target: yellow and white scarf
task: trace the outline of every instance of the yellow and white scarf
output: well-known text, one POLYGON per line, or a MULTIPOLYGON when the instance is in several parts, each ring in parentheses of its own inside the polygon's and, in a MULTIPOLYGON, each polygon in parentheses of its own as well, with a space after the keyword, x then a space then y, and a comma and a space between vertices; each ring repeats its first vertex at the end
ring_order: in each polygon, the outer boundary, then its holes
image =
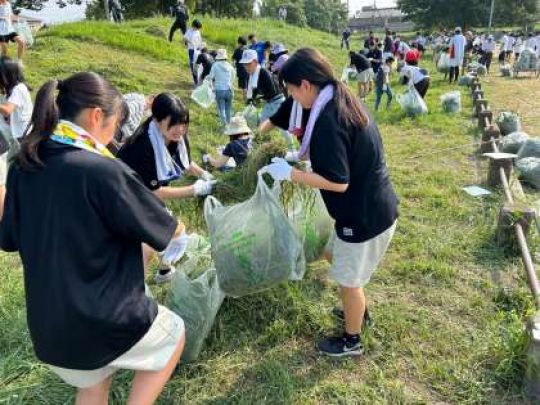
POLYGON ((61 120, 58 124, 50 138, 52 140, 59 143, 71 146, 101 155, 108 158, 115 159, 114 155, 102 144, 93 137, 84 129, 69 121, 61 120))

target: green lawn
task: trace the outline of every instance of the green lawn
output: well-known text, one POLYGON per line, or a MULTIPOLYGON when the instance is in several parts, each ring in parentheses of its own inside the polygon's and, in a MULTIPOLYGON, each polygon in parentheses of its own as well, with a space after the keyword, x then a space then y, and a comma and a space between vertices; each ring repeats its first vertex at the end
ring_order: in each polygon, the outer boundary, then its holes
MULTIPOLYGON (((533 310, 520 261, 506 254, 494 244, 494 225, 502 196, 497 194, 482 201, 467 196, 460 187, 481 183, 486 173, 472 146, 457 147, 472 142, 477 131, 469 116, 471 104, 467 89, 461 88, 465 112, 452 116, 443 114, 438 97, 453 89, 434 71, 434 85, 428 96, 430 114, 418 119, 404 118, 398 105, 375 115, 385 142, 389 167, 401 201, 401 217, 393 244, 384 262, 367 289, 375 325, 366 332, 367 354, 359 359, 334 360, 319 357, 314 347, 315 341, 338 328, 329 311, 337 304, 336 286, 327 279, 328 264, 321 262, 310 265, 305 280, 242 299, 226 299, 198 363, 181 366, 159 401, 163 404, 283 404, 520 403, 526 339, 522 327, 527 314, 533 310)), ((105 75, 124 92, 135 91, 150 93, 168 89, 187 99, 191 88, 185 51, 178 41, 173 45, 149 32, 167 31, 168 19, 153 19, 117 26, 101 23, 66 24, 43 32, 26 59, 27 76, 34 89, 50 77, 64 77, 75 71, 92 70, 105 75)), ((34 357, 26 325, 22 273, 18 255, 0 254, 0 404, 71 404, 75 392, 61 382, 34 357)), ((320 32, 289 27, 281 23, 250 20, 206 20, 203 35, 211 46, 226 45, 231 52, 237 35, 256 31, 263 40, 283 41, 292 49, 302 46, 315 46, 329 56, 339 74, 346 60, 346 53, 339 50, 339 39, 320 32)), ((203 110, 191 103, 193 120, 190 133, 196 150, 210 149, 223 142, 215 112, 203 110)), ((191 200, 173 204, 174 211, 192 228, 204 233, 199 202, 191 200)), ((127 399, 129 373, 121 373, 115 380, 111 403, 122 404, 127 399)), ((165 300, 167 288, 153 289, 158 299, 165 300)), ((402 91, 396 83, 393 90, 402 91)))

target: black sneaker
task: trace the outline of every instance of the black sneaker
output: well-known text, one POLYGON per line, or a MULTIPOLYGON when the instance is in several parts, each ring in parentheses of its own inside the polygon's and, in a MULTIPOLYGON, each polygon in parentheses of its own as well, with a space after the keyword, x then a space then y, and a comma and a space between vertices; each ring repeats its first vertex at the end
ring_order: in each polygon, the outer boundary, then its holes
MULTIPOLYGON (((370 316, 368 309, 366 308, 364 315, 363 324, 362 328, 366 327, 370 327, 373 325, 373 321, 371 317, 370 316)), ((332 309, 332 315, 342 321, 344 321, 345 320, 344 313, 343 309, 336 307, 332 309)))
POLYGON ((360 340, 356 343, 348 343, 346 338, 343 336, 338 337, 330 337, 319 342, 318 347, 320 353, 329 356, 333 357, 356 356, 362 355, 364 351, 362 344, 360 340))

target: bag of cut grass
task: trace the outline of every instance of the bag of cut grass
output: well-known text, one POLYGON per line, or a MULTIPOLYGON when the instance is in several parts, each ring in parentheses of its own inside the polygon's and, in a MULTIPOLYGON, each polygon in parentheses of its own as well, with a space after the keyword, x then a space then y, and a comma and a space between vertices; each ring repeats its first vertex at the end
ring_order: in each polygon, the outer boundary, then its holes
POLYGON ((426 104, 418 92, 414 87, 410 86, 407 91, 403 94, 397 94, 397 100, 400 105, 402 109, 407 115, 412 116, 420 115, 428 113, 428 109, 426 104))
POLYGON ((482 76, 486 76, 487 74, 487 67, 477 62, 473 62, 468 65, 468 66, 471 70, 472 69, 476 70, 477 74, 482 76))
POLYGON ((517 168, 520 174, 520 178, 535 188, 540 190, 540 158, 534 157, 529 157, 527 158, 519 159, 516 164, 516 168, 517 168))
POLYGON ((215 318, 224 299, 225 295, 219 287, 215 268, 207 267, 210 256, 206 260, 202 257, 189 259, 177 268, 172 280, 169 295, 169 308, 184 320, 186 333, 186 341, 181 360, 185 362, 195 361, 198 357, 205 341, 214 323, 215 318))
POLYGON ((512 68, 509 64, 505 64, 500 67, 500 72, 503 77, 511 77, 512 75, 512 68))
POLYGON ((323 253, 327 243, 334 228, 334 222, 328 213, 319 191, 307 187, 303 187, 288 184, 284 192, 287 197, 282 199, 286 214, 292 223, 302 242, 305 258, 308 263, 320 259, 323 253))
POLYGON ((17 34, 21 36, 24 40, 25 44, 28 48, 33 46, 34 42, 34 37, 31 29, 27 22, 27 21, 20 20, 20 21, 15 22, 14 21, 13 26, 17 34))
POLYGON ((524 143, 529 139, 529 135, 524 132, 515 132, 503 137, 499 141, 499 148, 502 152, 507 153, 511 153, 516 154, 524 143))
POLYGON ((529 138, 522 144, 518 152, 518 159, 528 158, 531 157, 540 158, 540 138, 529 138))
POLYGON ((512 112, 501 112, 497 118, 496 122, 503 136, 509 135, 510 133, 517 132, 521 131, 521 123, 519 117, 516 113, 512 112))
POLYGON ((519 59, 516 64, 516 70, 520 71, 533 70, 537 67, 538 58, 536 53, 534 49, 527 48, 522 51, 519 59))
POLYGON ((191 97, 198 105, 207 110, 215 101, 215 94, 213 89, 212 84, 209 80, 205 80, 203 83, 193 90, 191 97))
POLYGON ((446 73, 449 71, 450 67, 450 57, 448 53, 445 52, 440 55, 437 65, 437 70, 442 73, 446 73))
POLYGON ((461 86, 465 86, 469 87, 472 85, 474 78, 473 76, 469 75, 464 75, 459 78, 458 83, 461 86))
POLYGON ((287 218, 274 192, 266 184, 259 174, 256 191, 250 199, 242 203, 231 206, 223 206, 215 197, 208 197, 205 202, 204 211, 212 242, 212 256, 214 260, 221 289, 229 296, 240 297, 266 290, 291 278, 297 278, 298 264, 303 258, 303 254, 301 242, 292 225, 287 218))
POLYGON ((346 65, 342 72, 341 81, 345 83, 352 82, 354 82, 358 80, 357 78, 358 74, 357 70, 346 65))
POLYGON ((258 127, 260 119, 260 114, 258 110, 253 104, 249 104, 242 112, 241 114, 245 119, 248 125, 252 131, 255 131, 258 127))
POLYGON ((442 106, 445 113, 457 113, 461 111, 461 93, 458 91, 453 91, 444 94, 440 97, 442 106))

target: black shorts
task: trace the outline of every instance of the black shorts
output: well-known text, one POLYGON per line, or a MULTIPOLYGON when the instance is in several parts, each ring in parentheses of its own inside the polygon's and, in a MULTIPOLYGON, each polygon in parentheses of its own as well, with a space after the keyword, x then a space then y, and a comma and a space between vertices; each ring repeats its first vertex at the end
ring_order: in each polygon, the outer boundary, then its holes
POLYGON ((4 43, 15 42, 15 38, 19 36, 19 34, 15 32, 13 32, 7 35, 0 35, 0 43, 4 43))
POLYGON ((238 75, 238 86, 239 88, 244 90, 248 88, 249 75, 238 75))

